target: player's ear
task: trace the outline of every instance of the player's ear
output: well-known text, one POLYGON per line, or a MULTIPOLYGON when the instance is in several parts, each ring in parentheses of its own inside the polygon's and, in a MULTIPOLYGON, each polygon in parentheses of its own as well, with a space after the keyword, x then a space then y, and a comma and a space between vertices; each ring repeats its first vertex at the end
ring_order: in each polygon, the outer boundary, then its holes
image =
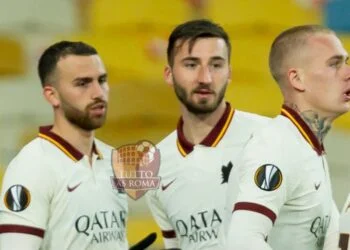
POLYGON ((57 91, 52 85, 51 85, 48 84, 43 87, 43 94, 46 100, 55 108, 57 108, 59 106, 60 102, 57 91))
POLYGON ((173 81, 172 70, 170 66, 168 65, 167 65, 164 70, 164 78, 166 82, 170 85, 173 85, 173 81))
POLYGON ((304 76, 303 71, 302 69, 292 68, 288 70, 287 75, 288 81, 291 86, 295 89, 302 92, 305 91, 304 76))

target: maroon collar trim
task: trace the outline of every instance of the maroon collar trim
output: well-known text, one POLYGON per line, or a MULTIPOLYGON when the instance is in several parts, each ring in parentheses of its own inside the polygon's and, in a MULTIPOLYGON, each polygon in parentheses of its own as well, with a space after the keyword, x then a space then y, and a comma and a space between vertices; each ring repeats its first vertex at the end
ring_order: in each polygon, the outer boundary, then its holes
MULTIPOLYGON (((214 127, 211 131, 203 140, 200 144, 206 146, 211 147, 215 147, 220 141, 224 135, 232 119, 234 114, 234 110, 228 102, 226 102, 226 108, 222 116, 214 127)), ((193 151, 193 149, 194 145, 187 140, 184 135, 183 130, 183 121, 182 116, 179 120, 177 127, 177 146, 181 154, 184 156, 188 154, 193 151)))
MULTIPOLYGON (((74 161, 79 161, 83 158, 84 154, 83 154, 68 142, 60 136, 51 131, 51 130, 53 126, 49 125, 50 126, 43 126, 39 128, 39 137, 45 139, 53 144, 57 147, 63 152, 70 158, 74 161)), ((102 159, 103 157, 101 153, 97 150, 95 143, 94 142, 93 149, 94 153, 98 154, 98 159, 102 159)))
POLYGON ((281 111, 281 115, 282 115, 288 118, 297 128, 304 138, 312 147, 317 153, 318 155, 322 155, 325 152, 324 145, 320 143, 318 139, 311 129, 297 112, 291 108, 285 105, 283 105, 281 111))

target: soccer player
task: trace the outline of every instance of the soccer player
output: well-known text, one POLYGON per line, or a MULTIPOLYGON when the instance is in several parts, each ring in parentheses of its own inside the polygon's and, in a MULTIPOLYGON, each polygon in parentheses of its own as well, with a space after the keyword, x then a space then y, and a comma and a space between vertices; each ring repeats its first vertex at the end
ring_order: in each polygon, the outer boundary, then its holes
POLYGON ((337 249, 339 224, 339 214, 333 200, 328 167, 323 141, 334 119, 350 110, 350 67, 347 63, 348 55, 341 42, 333 31, 318 25, 306 25, 291 28, 281 33, 274 41, 271 48, 269 59, 270 70, 281 90, 284 100, 280 115, 270 121, 265 127, 253 134, 242 154, 241 162, 237 165, 239 192, 236 197, 229 193, 237 189, 237 183, 229 182, 228 201, 233 212, 229 227, 227 249, 256 250, 272 249, 299 250, 337 249))
POLYGON ((38 137, 25 146, 11 162, 6 171, 2 186, 0 206, 0 249, 18 249, 25 250, 50 249, 92 249, 96 250, 117 249, 127 249, 126 231, 125 227, 128 211, 126 194, 113 188, 110 179, 114 176, 111 162, 112 148, 95 138, 94 131, 102 126, 106 119, 109 89, 106 70, 96 50, 89 45, 81 42, 74 42, 62 41, 51 46, 43 53, 39 61, 38 70, 43 89, 43 95, 53 109, 54 119, 53 125, 40 127, 38 137))
POLYGON ((219 25, 207 20, 193 20, 177 26, 170 35, 167 48, 168 64, 165 70, 165 80, 173 87, 180 104, 181 116, 178 122, 177 129, 160 142, 158 146, 161 156, 161 163, 159 173, 161 184, 159 189, 150 191, 146 194, 151 211, 162 232, 166 249, 179 248, 183 250, 206 249, 222 249, 224 239, 220 233, 223 220, 227 184, 231 171, 234 171, 237 160, 243 147, 249 138, 252 132, 266 122, 268 118, 236 110, 224 99, 225 91, 231 77, 230 60, 231 47, 228 35, 219 25))

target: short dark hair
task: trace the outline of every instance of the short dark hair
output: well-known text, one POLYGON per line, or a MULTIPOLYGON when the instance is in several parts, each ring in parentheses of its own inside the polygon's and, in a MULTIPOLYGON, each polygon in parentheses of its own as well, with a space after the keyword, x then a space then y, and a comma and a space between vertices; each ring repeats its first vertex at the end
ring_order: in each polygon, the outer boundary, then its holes
POLYGON ((284 80, 284 66, 286 59, 290 58, 295 52, 301 49, 307 42, 309 36, 319 33, 331 34, 335 34, 333 31, 327 28, 320 25, 303 25, 290 28, 284 31, 277 36, 273 42, 270 50, 269 59, 269 66, 271 74, 278 84, 281 84, 284 80))
POLYGON ((38 63, 38 72, 41 83, 43 87, 49 82, 54 80, 52 77, 57 65, 58 61, 62 58, 69 55, 81 55, 85 56, 94 55, 98 54, 96 49, 90 45, 83 42, 64 41, 60 41, 52 45, 45 50, 41 56, 38 63))
POLYGON ((202 38, 222 38, 225 42, 227 46, 228 50, 228 58, 230 58, 231 50, 231 45, 228 34, 226 32, 220 25, 216 24, 211 21, 207 19, 200 19, 196 20, 192 20, 179 25, 175 28, 169 37, 168 41, 167 56, 168 63, 171 67, 173 65, 174 57, 176 53, 176 45, 177 41, 181 41, 180 48, 184 42, 189 41, 189 52, 191 52, 194 45, 197 39, 202 38))

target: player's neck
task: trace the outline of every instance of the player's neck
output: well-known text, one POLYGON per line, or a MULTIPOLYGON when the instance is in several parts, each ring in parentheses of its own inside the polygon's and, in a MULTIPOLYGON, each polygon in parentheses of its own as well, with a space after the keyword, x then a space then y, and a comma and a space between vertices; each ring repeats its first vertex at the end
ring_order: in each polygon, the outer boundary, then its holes
POLYGON ((286 105, 296 111, 300 116, 313 132, 318 139, 321 144, 324 142, 324 139, 331 127, 331 125, 335 117, 320 114, 320 112, 318 112, 310 108, 290 102, 285 102, 285 106, 286 105))
POLYGON ((60 119, 56 119, 52 129, 52 133, 53 132, 58 135, 64 139, 83 154, 89 156, 87 157, 91 158, 94 138, 94 131, 86 131, 71 124, 68 121, 60 119))
POLYGON ((210 132, 215 126, 225 111, 226 107, 226 103, 223 101, 214 112, 206 114, 201 115, 197 115, 189 112, 187 109, 183 109, 182 116, 183 122, 183 132, 186 139, 188 141, 195 145, 203 141, 210 132))

